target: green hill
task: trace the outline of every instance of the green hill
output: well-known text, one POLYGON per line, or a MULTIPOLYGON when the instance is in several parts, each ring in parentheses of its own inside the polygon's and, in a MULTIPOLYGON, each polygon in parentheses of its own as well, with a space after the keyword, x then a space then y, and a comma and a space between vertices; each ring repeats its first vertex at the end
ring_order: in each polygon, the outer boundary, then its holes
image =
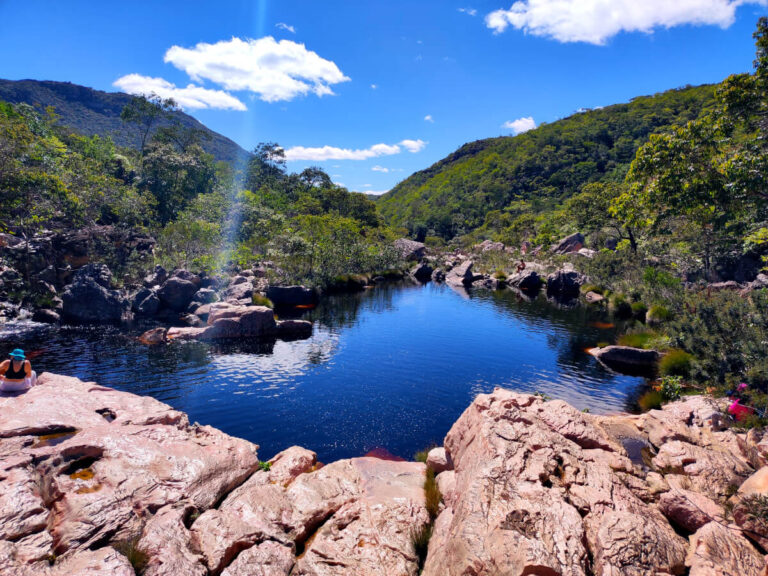
POLYGON ((699 116, 703 110, 713 104, 715 85, 706 85, 672 90, 651 96, 638 97, 627 103, 579 113, 517 136, 485 139, 466 144, 452 154, 425 170, 415 173, 380 198, 377 203, 381 212, 390 224, 407 227, 412 233, 421 232, 448 238, 469 232, 483 225, 487 212, 501 210, 523 201, 534 213, 550 209, 580 190, 584 184, 597 181, 617 181, 623 178, 637 150, 652 133, 659 132, 674 124, 682 124, 699 116))
MULTIPOLYGON (((115 143, 121 146, 138 148, 140 143, 139 131, 135 125, 126 124, 119 118, 123 108, 131 99, 130 95, 123 93, 109 93, 66 82, 27 80, 12 81, 0 79, 0 100, 12 103, 26 103, 41 109, 52 106, 59 117, 58 123, 85 135, 111 136, 115 143)), ((209 129, 192 117, 182 112, 175 112, 173 117, 185 127, 203 130, 209 137, 202 142, 204 150, 214 156, 215 160, 236 163, 249 157, 249 153, 231 140, 209 129)))

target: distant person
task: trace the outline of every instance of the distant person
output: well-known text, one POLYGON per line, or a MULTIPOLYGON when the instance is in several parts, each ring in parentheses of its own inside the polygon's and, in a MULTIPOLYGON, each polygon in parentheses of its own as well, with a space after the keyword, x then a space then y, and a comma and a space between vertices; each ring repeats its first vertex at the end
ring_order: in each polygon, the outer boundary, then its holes
POLYGON ((0 363, 0 391, 4 392, 21 391, 27 390, 36 384, 37 380, 36 374, 31 368, 31 363, 26 358, 23 350, 19 349, 15 349, 10 354, 8 359, 0 363))
POLYGON ((516 271, 518 274, 524 270, 525 270, 526 266, 525 262, 522 259, 519 264, 517 266, 516 271))

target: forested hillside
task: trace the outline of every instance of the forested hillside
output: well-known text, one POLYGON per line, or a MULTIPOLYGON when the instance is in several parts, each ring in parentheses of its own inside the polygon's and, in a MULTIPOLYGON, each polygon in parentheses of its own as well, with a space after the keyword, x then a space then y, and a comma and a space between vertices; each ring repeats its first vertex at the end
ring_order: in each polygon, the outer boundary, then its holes
POLYGON ((403 181, 378 201, 381 212, 390 224, 407 227, 414 236, 439 236, 446 239, 467 233, 483 225, 489 212, 492 219, 500 216, 493 211, 501 211, 510 220, 521 214, 536 214, 556 206, 579 191, 583 185, 592 182, 622 182, 639 147, 647 141, 650 135, 697 118, 713 105, 715 85, 674 89, 660 94, 635 98, 631 102, 580 113, 514 137, 499 137, 468 143, 443 160, 403 181))
MULTIPOLYGON (((119 146, 138 148, 141 142, 140 130, 137 126, 123 123, 120 116, 123 109, 131 100, 131 96, 124 93, 109 93, 66 82, 26 80, 14 81, 0 79, 0 100, 14 104, 25 103, 33 106, 41 112, 51 105, 57 115, 59 124, 70 128, 80 134, 89 136, 96 135, 103 137, 109 136, 119 146)), ((185 128, 197 130, 204 136, 200 142, 204 151, 213 156, 214 160, 234 163, 247 159, 248 153, 237 144, 228 138, 209 129, 194 118, 177 109, 172 114, 172 121, 185 128)), ((170 124, 171 118, 158 126, 170 124)))

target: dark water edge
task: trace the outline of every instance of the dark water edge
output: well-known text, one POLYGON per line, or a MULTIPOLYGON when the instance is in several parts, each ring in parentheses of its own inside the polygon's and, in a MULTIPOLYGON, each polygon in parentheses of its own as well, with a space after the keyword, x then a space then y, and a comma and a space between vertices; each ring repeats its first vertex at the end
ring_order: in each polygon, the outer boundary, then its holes
POLYGON ((632 410, 646 380, 611 373, 585 352, 600 341, 614 341, 617 330, 595 311, 580 306, 564 307, 553 305, 542 296, 531 301, 510 290, 465 293, 440 285, 387 284, 359 294, 329 296, 302 317, 314 322, 314 334, 308 341, 215 343, 179 342, 149 348, 137 342, 137 336, 153 324, 140 323, 127 327, 79 327, 7 326, 0 333, 0 353, 19 346, 31 352, 34 369, 71 375, 133 393, 150 395, 189 414, 190 419, 260 444, 260 458, 266 459, 291 445, 300 445, 316 451, 322 461, 362 455, 379 447, 406 458, 431 443, 438 443, 478 393, 489 392, 496 386, 563 399, 580 409, 601 413, 632 410))

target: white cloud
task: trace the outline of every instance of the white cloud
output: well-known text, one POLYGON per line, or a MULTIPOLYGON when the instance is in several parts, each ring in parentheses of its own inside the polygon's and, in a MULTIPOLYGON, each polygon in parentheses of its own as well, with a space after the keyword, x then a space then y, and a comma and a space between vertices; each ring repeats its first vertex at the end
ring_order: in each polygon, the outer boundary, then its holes
POLYGON ((403 148, 412 153, 420 152, 425 147, 427 143, 421 140, 411 140, 407 139, 392 145, 380 143, 365 149, 345 149, 326 145, 322 147, 309 147, 297 146, 284 150, 287 161, 314 161, 319 162, 331 160, 365 160, 378 157, 394 155, 401 153, 403 148))
POLYGON ((377 84, 371 84, 370 87, 372 90, 376 90, 378 88, 377 84))
POLYGON ((276 24, 276 28, 289 32, 293 34, 296 32, 295 27, 282 22, 280 22, 276 24))
POLYGON ((431 122, 429 123, 434 123, 434 119, 433 119, 432 115, 427 115, 424 117, 424 121, 431 122))
POLYGON ((486 25, 497 33, 501 33, 511 26, 537 36, 549 37, 562 42, 585 42, 600 45, 613 36, 621 32, 651 32, 657 27, 669 28, 681 25, 717 25, 725 29, 734 22, 736 7, 746 4, 768 4, 768 0, 518 0, 507 10, 501 9, 488 14, 485 19, 486 25))
POLYGON ((184 109, 198 109, 213 108, 243 111, 247 110, 246 105, 235 97, 222 90, 213 90, 190 84, 186 87, 181 88, 163 79, 144 76, 137 74, 128 74, 116 80, 112 85, 128 93, 136 95, 149 95, 153 93, 164 98, 173 98, 184 109))
POLYGON ((377 165, 376 165, 371 168, 372 171, 384 173, 389 173, 390 170, 388 168, 377 165))
POLYGON ((334 94, 330 86, 349 80, 334 62, 323 58, 303 45, 289 40, 276 41, 273 37, 269 36, 256 40, 235 38, 213 44, 199 43, 192 49, 173 45, 165 54, 165 61, 186 72, 195 81, 209 80, 229 90, 247 90, 258 94, 262 100, 269 102, 288 100, 311 93, 321 96, 334 94))
POLYGON ((477 14, 477 10, 473 8, 458 8, 458 12, 464 13, 470 16, 474 16, 477 14))
POLYGON ((532 117, 524 117, 512 121, 508 121, 503 124, 502 128, 510 130, 516 135, 536 128, 536 123, 532 117))
POLYGON ((363 187, 366 188, 370 188, 373 186, 370 184, 364 184, 363 187))
POLYGON ((369 195, 372 195, 379 196, 387 193, 390 190, 366 190, 362 193, 369 195))

